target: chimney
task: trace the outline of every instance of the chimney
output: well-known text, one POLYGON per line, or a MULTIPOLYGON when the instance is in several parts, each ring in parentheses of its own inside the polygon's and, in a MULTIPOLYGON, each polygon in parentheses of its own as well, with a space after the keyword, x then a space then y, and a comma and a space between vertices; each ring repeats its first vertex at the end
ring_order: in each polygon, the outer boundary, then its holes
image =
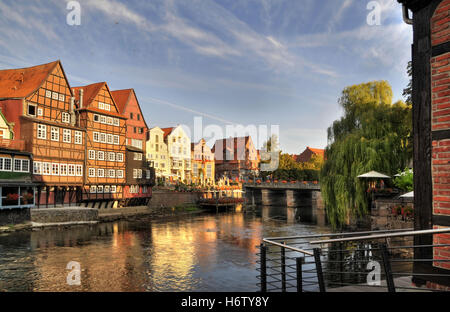
POLYGON ((82 109, 83 107, 83 97, 84 91, 85 90, 81 89, 79 91, 79 108, 82 109))
POLYGON ((75 97, 71 97, 70 100, 70 107, 71 123, 73 125, 75 125, 76 121, 76 118, 74 110, 75 97))

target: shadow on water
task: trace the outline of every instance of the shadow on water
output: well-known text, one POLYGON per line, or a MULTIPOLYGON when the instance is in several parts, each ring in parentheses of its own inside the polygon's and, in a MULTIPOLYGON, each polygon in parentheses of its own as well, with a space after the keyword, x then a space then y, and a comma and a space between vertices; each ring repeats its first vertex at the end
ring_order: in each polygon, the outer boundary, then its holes
POLYGON ((328 228, 309 223, 298 222, 301 217, 300 212, 294 208, 278 207, 258 207, 253 210, 241 209, 216 213, 205 213, 163 221, 142 220, 138 221, 124 221, 66 228, 50 228, 37 231, 19 232, 0 236, 0 291, 257 291, 256 282, 257 248, 263 237, 308 234, 328 232, 328 228), (78 261, 81 266, 81 286, 69 286, 65 280, 70 270, 65 268, 70 261, 78 261))

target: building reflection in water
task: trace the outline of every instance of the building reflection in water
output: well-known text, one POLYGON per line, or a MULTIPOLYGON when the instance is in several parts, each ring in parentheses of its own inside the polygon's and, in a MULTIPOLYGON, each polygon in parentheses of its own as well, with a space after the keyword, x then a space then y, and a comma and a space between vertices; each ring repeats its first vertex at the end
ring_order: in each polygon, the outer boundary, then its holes
POLYGON ((314 227, 296 224, 295 211, 271 207, 249 212, 241 208, 237 211, 215 214, 205 214, 166 221, 154 222, 150 221, 105 223, 96 225, 74 227, 63 229, 54 228, 24 233, 16 233, 0 238, 0 290, 35 291, 256 291, 256 273, 257 247, 261 242, 261 237, 304 231, 314 231, 314 227), (67 286, 66 278, 69 271, 65 268, 70 261, 78 261, 81 266, 81 286, 67 286))

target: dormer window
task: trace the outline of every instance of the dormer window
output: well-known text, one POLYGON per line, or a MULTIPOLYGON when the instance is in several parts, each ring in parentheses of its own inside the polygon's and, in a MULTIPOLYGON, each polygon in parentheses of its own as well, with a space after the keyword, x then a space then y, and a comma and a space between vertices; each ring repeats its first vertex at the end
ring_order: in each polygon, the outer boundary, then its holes
POLYGON ((36 105, 32 104, 28 104, 28 109, 27 114, 30 116, 36 117, 37 108, 36 105))

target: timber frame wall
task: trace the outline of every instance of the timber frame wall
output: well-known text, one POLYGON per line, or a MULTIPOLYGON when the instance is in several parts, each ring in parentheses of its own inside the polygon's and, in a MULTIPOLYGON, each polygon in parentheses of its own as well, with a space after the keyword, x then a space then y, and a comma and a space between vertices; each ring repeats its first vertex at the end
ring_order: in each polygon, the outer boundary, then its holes
MULTIPOLYGON (((422 230, 446 226, 450 226, 450 103, 450 34, 450 0, 434 0, 428 1, 406 0, 398 0, 414 12, 413 25, 414 37, 412 49, 413 69, 413 123, 414 145, 414 183, 415 229, 422 230)), ((416 262, 413 270, 418 273, 448 274, 449 267, 445 267, 438 262, 425 264, 416 262)), ((417 249, 415 253, 415 259, 439 259, 443 257, 449 257, 448 251, 430 247, 417 249)), ((415 237, 415 245, 426 245, 437 244, 450 241, 449 235, 440 235, 415 237)), ((450 281, 437 277, 429 278, 426 282, 449 285, 450 281)), ((425 282, 416 279, 417 283, 425 282)))

